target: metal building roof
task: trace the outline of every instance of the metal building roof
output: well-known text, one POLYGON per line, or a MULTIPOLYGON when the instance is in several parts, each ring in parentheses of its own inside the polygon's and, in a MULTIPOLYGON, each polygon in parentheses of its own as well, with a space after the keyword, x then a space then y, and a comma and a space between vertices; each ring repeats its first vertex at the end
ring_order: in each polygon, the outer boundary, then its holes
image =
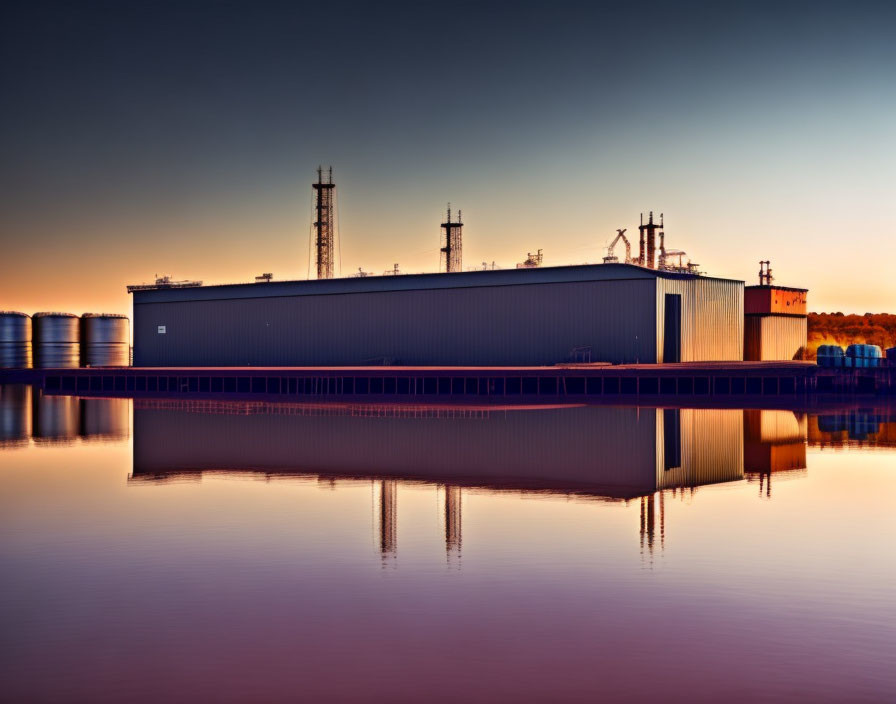
POLYGON ((168 302, 287 296, 324 295, 460 288, 467 288, 614 280, 651 279, 661 278, 685 280, 715 278, 655 270, 631 264, 612 263, 602 264, 513 269, 470 271, 447 274, 443 273, 409 274, 328 279, 324 280, 301 280, 213 285, 178 289, 165 288, 133 291, 135 303, 168 302))

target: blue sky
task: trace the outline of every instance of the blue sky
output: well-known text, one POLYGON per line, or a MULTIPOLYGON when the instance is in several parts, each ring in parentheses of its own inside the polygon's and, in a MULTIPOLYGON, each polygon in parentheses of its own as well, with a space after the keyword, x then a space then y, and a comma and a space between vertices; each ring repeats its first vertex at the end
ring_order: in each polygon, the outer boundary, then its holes
POLYGON ((0 120, 0 234, 6 256, 0 258, 0 307, 31 311, 48 308, 129 312, 125 285, 158 274, 215 281, 248 280, 265 270, 281 279, 307 276, 311 183, 317 163, 332 164, 338 188, 343 271, 383 271, 397 262, 406 272, 437 269, 440 220, 447 200, 465 211, 465 266, 487 262, 509 267, 541 247, 548 265, 599 261, 616 227, 636 228, 640 211, 665 212, 668 245, 688 252, 709 273, 754 281, 759 259, 771 259, 780 284, 809 287, 812 310, 896 310, 891 204, 896 187, 896 11, 891 3, 642 3, 370 3, 27 3, 5 3, 0 24, 0 75, 5 98, 0 120))

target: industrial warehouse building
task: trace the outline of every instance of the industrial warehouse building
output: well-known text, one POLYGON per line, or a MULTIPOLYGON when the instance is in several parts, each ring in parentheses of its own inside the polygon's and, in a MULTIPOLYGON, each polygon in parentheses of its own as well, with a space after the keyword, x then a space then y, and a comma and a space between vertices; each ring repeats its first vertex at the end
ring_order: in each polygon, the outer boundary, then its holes
POLYGON ((159 287, 133 291, 134 365, 141 366, 350 366, 371 364, 490 366, 550 365, 571 361, 634 363, 742 360, 744 347, 744 282, 650 269, 625 263, 542 268, 240 284, 178 288, 159 287))

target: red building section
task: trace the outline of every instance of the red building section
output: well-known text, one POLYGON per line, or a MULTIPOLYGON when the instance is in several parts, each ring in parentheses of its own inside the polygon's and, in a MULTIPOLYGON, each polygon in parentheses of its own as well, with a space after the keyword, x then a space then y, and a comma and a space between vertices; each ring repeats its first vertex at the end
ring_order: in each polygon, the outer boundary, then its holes
POLYGON ((745 317, 744 340, 744 361, 764 361, 801 359, 807 345, 807 290, 766 284, 757 286, 747 286, 744 290, 744 309, 745 317))
POLYGON ((744 292, 744 300, 745 314, 766 314, 807 315, 807 289, 801 289, 767 285, 765 286, 746 286, 744 292))

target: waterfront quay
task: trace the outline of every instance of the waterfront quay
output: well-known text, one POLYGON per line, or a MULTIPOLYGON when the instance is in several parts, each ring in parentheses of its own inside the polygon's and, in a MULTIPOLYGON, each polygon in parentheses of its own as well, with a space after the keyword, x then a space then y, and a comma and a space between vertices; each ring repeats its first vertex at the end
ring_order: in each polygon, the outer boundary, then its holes
POLYGON ((754 398, 802 399, 818 395, 886 395, 894 392, 894 369, 890 367, 858 369, 826 369, 807 361, 771 362, 715 362, 630 365, 578 364, 543 367, 443 367, 403 366, 341 367, 121 367, 50 369, 0 370, 0 382, 34 384, 49 393, 140 396, 193 395, 216 397, 275 397, 282 400, 361 400, 403 402, 437 402, 471 401, 501 404, 537 400, 578 400, 604 398, 661 399, 671 397, 695 397, 736 400, 754 398))

